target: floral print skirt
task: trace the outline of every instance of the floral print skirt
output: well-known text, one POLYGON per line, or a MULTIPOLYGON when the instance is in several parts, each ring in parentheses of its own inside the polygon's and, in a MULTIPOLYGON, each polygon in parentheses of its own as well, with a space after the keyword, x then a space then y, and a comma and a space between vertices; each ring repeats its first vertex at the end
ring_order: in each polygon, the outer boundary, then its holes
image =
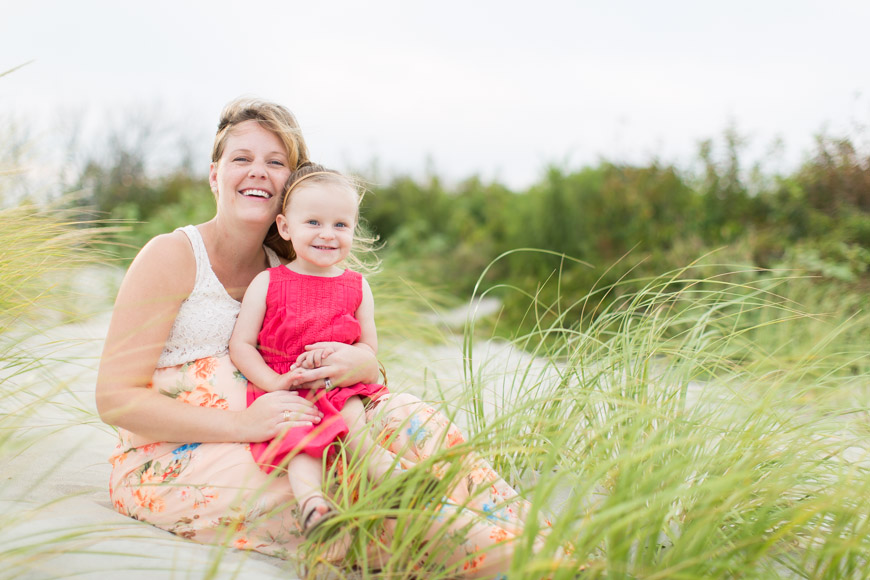
MULTIPOLYGON (((285 474, 278 470, 268 475, 257 466, 246 443, 196 443, 180 444, 150 441, 119 428, 120 441, 110 460, 113 466, 109 491, 115 508, 118 512, 198 542, 249 549, 284 558, 292 558, 303 540, 297 522, 298 509, 285 474)), ((467 577, 493 577, 510 565, 510 540, 521 533, 528 504, 480 458, 466 458, 466 475, 453 489, 447 505, 456 505, 460 516, 449 525, 462 533, 449 560, 456 563, 457 573, 467 577)), ((441 446, 453 446, 464 441, 461 432, 442 414, 412 395, 395 394, 383 396, 367 410, 367 418, 377 441, 388 441, 390 452, 402 452, 402 463, 408 467, 431 456, 441 446)), ((238 411, 245 408, 247 381, 226 356, 200 359, 179 366, 157 369, 149 387, 187 404, 238 411)))

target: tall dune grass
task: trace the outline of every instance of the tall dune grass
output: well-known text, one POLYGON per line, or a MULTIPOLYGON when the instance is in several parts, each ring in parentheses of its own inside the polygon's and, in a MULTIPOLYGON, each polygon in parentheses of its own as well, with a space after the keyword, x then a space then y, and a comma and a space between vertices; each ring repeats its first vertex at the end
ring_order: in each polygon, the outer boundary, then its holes
MULTIPOLYGON (((835 302, 801 278, 750 269, 722 268, 697 278, 691 266, 645 282, 643 288, 596 308, 602 293, 620 294, 616 287, 598 289, 573 304, 541 304, 528 292, 528 316, 539 322, 532 331, 481 349, 480 325, 471 317, 464 334, 464 377, 443 386, 442 409, 466 429, 467 440, 433 456, 426 465, 440 465, 453 478, 462 476, 462 459, 472 452, 486 459, 532 502, 531 524, 517 543, 509 579, 576 578, 583 563, 583 578, 870 578, 870 525, 865 505, 870 489, 867 403, 870 399, 866 345, 841 340, 866 331, 869 316, 846 296, 835 302), (545 538, 544 550, 531 549, 539 538, 545 538)), ((90 233, 50 210, 22 206, 0 211, 0 338, 2 342, 4 415, 0 416, 0 461, 33 443, 27 424, 52 398, 23 391, 15 378, 39 365, 58 362, 21 349, 22 340, 52 319, 45 309, 69 311, 49 290, 56 274, 91 262, 90 233)), ((348 567, 330 569, 319 561, 317 545, 298 555, 313 577, 360 578, 451 578, 438 546, 451 546, 449 534, 425 541, 433 517, 451 519, 432 505, 386 511, 382 505, 399 490, 389 484, 357 490, 339 485, 336 497, 342 513, 332 524, 355 534, 348 567), (376 523, 395 516, 402 532, 389 541, 393 557, 373 572, 362 547, 375 540, 376 523)), ((51 534, 0 549, 0 560, 7 570, 25 570, 47 555, 82 548, 88 534, 108 531, 60 527, 51 534)), ((201 577, 215 577, 225 551, 218 550, 201 577)), ((522 291, 501 286, 478 294, 522 291)), ((397 307, 388 309, 396 318, 412 315, 397 307)), ((363 469, 366 457, 352 457, 351 464, 363 469)), ((96 419, 86 410, 76 421, 96 419)), ((93 553, 95 570, 102 555, 93 553)))
MULTIPOLYGON (((50 366, 59 362, 63 346, 33 340, 49 329, 78 317, 77 298, 70 291, 69 280, 79 268, 97 263, 103 256, 95 245, 101 234, 86 224, 73 221, 67 212, 51 206, 24 205, 0 208, 0 462, 5 468, 0 490, 4 502, 28 501, 36 508, 43 504, 38 497, 9 497, 8 483, 19 474, 11 472, 18 456, 48 435, 63 429, 69 423, 93 419, 69 406, 62 409, 57 396, 65 387, 63 380, 51 380, 50 366), (34 385, 33 376, 43 376, 43 380, 34 385)), ((81 528, 71 528, 13 538, 5 538, 0 546, 0 577, 19 577, 47 555, 72 549, 88 530, 81 528)), ((33 515, 33 510, 5 508, 0 516, 0 529, 10 531, 33 515)), ((50 470, 52 466, 47 462, 26 466, 33 473, 50 470)))
MULTIPOLYGON (((473 452, 487 458, 520 489, 552 527, 548 533, 532 523, 517 546, 509 578, 576 578, 580 562, 587 565, 583 578, 870 578, 870 524, 865 506, 870 488, 870 446, 867 442, 869 388, 867 343, 844 350, 836 338, 868 324, 868 312, 856 311, 844 296, 843 309, 818 312, 819 303, 801 303, 788 295, 813 296, 798 276, 721 266, 717 275, 693 279, 691 266, 648 281, 641 291, 626 294, 590 316, 604 288, 571 305, 538 304, 530 293, 528 316, 551 321, 504 344, 498 354, 480 354, 473 318, 465 329, 465 377, 445 395, 444 410, 468 429, 468 441, 431 459, 458 467, 462 453, 473 452), (536 553, 531 548, 535 536, 546 533, 548 547, 536 553), (788 346, 790 356, 778 356, 788 346), (566 547, 572 557, 560 557, 566 547)), ((401 544, 389 566, 395 577, 447 578, 432 557, 421 576, 415 574, 428 516, 408 516, 401 544)), ((372 519, 379 509, 364 499, 345 508, 344 521, 357 524, 372 519)))

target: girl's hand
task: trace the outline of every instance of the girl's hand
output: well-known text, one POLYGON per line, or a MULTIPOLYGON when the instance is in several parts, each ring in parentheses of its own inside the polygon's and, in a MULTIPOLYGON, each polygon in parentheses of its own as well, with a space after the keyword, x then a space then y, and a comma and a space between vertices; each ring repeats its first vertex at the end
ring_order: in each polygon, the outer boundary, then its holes
POLYGON ((329 378, 332 387, 348 386, 358 383, 376 383, 378 379, 378 366, 376 357, 368 347, 360 347, 334 342, 320 342, 306 346, 306 351, 321 351, 328 352, 327 356, 320 356, 320 365, 315 368, 297 368, 294 372, 293 388, 320 389, 327 388, 326 379, 329 378))
POLYGON ((276 376, 272 382, 268 387, 262 388, 268 392, 289 391, 294 388, 293 384, 295 379, 293 370, 276 376))
POLYGON ((294 427, 316 425, 322 420, 322 414, 314 407, 313 403, 298 395, 297 391, 277 391, 266 393, 259 397, 245 410, 236 414, 236 418, 240 442, 259 442, 269 440, 294 427))
POLYGON ((314 369, 323 365, 326 358, 336 351, 331 345, 324 348, 315 348, 307 347, 306 352, 300 354, 295 363, 291 366, 291 370, 302 369, 314 369))

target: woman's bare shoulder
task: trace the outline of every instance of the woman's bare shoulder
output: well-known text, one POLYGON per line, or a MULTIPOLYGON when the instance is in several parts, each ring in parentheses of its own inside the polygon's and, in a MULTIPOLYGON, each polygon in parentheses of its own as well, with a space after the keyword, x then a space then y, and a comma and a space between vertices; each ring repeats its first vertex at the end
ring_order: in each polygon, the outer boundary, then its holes
POLYGON ((194 263, 193 251, 190 240, 186 234, 180 230, 175 231, 158 235, 147 242, 140 251, 140 255, 146 252, 151 253, 163 253, 169 256, 181 256, 189 258, 191 263, 194 263))
POLYGON ((170 233, 158 235, 144 245, 131 264, 127 274, 127 278, 132 278, 138 283, 143 283, 149 286, 157 285, 173 293, 180 292, 189 294, 195 284, 196 268, 196 263, 192 247, 187 235, 180 231, 175 231, 170 233))

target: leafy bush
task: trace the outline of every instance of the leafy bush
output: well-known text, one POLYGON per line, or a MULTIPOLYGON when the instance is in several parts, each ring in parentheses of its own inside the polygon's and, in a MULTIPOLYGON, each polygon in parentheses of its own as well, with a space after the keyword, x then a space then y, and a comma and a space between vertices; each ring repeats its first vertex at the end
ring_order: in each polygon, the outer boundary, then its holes
MULTIPOLYGON (((682 267, 723 246, 739 248, 746 263, 762 268, 786 267, 831 279, 859 284, 867 277, 867 253, 870 249, 870 158, 849 140, 820 137, 813 153, 797 171, 785 176, 763 176, 758 166, 748 176, 741 159, 745 140, 730 128, 720 142, 704 141, 699 150, 699 169, 693 173, 656 162, 635 166, 605 162, 573 170, 551 166, 537 183, 520 193, 473 177, 450 187, 435 175, 419 181, 400 175, 383 184, 373 184, 361 207, 364 218, 385 244, 382 254, 386 266, 407 278, 458 297, 468 295, 484 267, 492 285, 508 283, 545 302, 575 300, 598 288, 602 307, 622 294, 640 290, 619 281, 643 279, 682 267), (512 252, 520 248, 536 248, 546 253, 512 252), (544 283, 553 278, 559 285, 544 283)), ((148 238, 184 224, 209 220, 215 208, 205 180, 182 167, 162 177, 148 177, 136 150, 118 141, 119 148, 108 161, 88 163, 80 181, 88 203, 111 217, 135 222, 124 237, 118 237, 121 256, 129 259, 148 238)), ((523 309, 506 295, 505 326, 512 329, 523 317, 523 309)))

